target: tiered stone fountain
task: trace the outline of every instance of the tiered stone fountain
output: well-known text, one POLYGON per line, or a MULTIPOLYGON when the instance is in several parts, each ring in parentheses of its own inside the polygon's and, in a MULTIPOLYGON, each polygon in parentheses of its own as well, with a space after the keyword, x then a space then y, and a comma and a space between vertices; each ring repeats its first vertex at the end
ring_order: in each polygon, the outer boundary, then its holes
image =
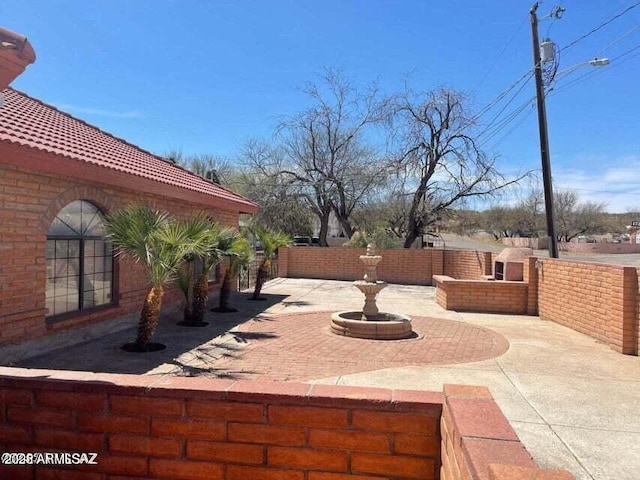
POLYGON ((346 311, 334 313, 331 318, 331 331, 336 334, 345 336, 370 339, 385 339, 389 340, 409 338, 413 335, 410 318, 404 315, 396 313, 379 312, 376 302, 376 295, 387 286, 386 282, 377 279, 377 265, 382 259, 381 255, 376 255, 372 245, 368 245, 366 254, 359 257, 365 267, 365 272, 363 280, 358 280, 353 283, 365 296, 365 302, 362 311, 346 311))

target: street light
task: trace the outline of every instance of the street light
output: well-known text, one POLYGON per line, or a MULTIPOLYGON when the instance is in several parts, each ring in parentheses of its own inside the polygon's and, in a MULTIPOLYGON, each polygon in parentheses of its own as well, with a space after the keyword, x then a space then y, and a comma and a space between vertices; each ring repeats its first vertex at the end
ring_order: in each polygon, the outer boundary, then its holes
MULTIPOLYGON (((542 64, 548 62, 555 61, 555 45, 548 39, 544 41, 542 45, 539 44, 537 10, 540 2, 536 2, 531 8, 530 15, 532 31, 534 66, 534 72, 536 88, 538 120, 544 191, 547 231, 549 242, 549 257, 558 259, 558 250, 553 208, 553 193, 547 125, 545 99, 542 64)), ((609 60, 605 58, 600 59, 596 58, 586 62, 571 67, 566 71, 560 73, 568 73, 574 69, 587 64, 594 66, 604 66, 609 64, 609 60)), ((563 7, 556 7, 551 13, 543 18, 554 17, 559 19, 564 11, 563 7)), ((555 77, 556 72, 554 68, 550 81, 555 77)))
POLYGON ((588 65, 596 67, 605 66, 610 65, 610 60, 607 58, 595 58, 585 62, 580 63, 559 71, 555 75, 555 80, 565 76, 582 67, 588 65))

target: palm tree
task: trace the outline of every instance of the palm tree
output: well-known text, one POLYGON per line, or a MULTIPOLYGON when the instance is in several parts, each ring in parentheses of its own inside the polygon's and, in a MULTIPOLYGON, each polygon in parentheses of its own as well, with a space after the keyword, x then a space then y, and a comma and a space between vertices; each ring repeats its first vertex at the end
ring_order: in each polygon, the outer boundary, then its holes
MULTIPOLYGON (((185 303, 183 317, 183 321, 178 324, 191 326, 195 323, 200 325, 204 323, 201 319, 199 323, 194 321, 193 315, 194 301, 194 279, 196 272, 196 265, 198 261, 202 261, 200 256, 191 253, 185 257, 184 262, 178 271, 177 280, 177 285, 183 293, 185 297, 185 303)), ((189 241, 205 246, 208 254, 208 248, 214 248, 217 241, 217 230, 212 222, 207 218, 205 213, 201 213, 194 216, 189 220, 182 224, 189 241)))
POLYGON ((271 230, 259 227, 252 228, 253 235, 262 243, 264 250, 264 257, 259 267, 257 275, 255 289, 251 300, 261 300, 260 295, 262 287, 268 276, 269 270, 271 263, 271 258, 278 248, 289 245, 293 242, 290 236, 280 231, 276 232, 271 230))
POLYGON ((198 278, 194 286, 192 316, 192 320, 191 325, 204 325, 203 319, 208 299, 208 292, 209 272, 223 259, 224 251, 219 247, 230 238, 235 238, 236 233, 231 227, 223 227, 215 223, 210 225, 209 236, 209 242, 206 251, 201 255, 202 263, 202 269, 198 278))
POLYGON ((163 345, 149 343, 155 332, 161 309, 164 286, 173 281, 185 257, 189 255, 200 255, 204 253, 206 245, 192 242, 186 229, 168 214, 146 205, 131 205, 107 216, 105 223, 109 232, 109 236, 118 256, 129 258, 142 266, 150 286, 145 298, 140 316, 136 343, 124 345, 125 349, 133 351, 148 351, 162 349, 163 345))
POLYGON ((237 275, 240 269, 248 267, 255 258, 254 250, 249 241, 243 237, 238 237, 227 247, 228 267, 224 276, 220 291, 219 300, 219 306, 211 311, 224 313, 227 312, 236 312, 237 309, 229 306, 229 300, 232 287, 231 282, 237 275))

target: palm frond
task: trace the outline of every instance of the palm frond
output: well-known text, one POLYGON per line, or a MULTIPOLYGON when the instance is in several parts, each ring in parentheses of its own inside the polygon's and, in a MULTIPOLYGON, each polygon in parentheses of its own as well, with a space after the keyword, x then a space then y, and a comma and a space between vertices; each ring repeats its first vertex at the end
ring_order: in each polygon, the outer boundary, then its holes
POLYGON ((149 266, 153 261, 154 256, 149 244, 152 236, 168 222, 169 218, 168 214, 153 208, 148 205, 130 205, 113 213, 104 218, 110 240, 113 244, 116 255, 127 257, 149 266))
POLYGON ((288 235, 280 231, 274 231, 260 227, 254 227, 251 231, 256 238, 261 242, 264 248, 266 258, 270 258, 273 253, 280 247, 288 246, 292 244, 292 238, 288 235))
POLYGON ((246 238, 240 237, 234 243, 230 250, 233 255, 231 258, 230 267, 235 274, 241 267, 248 267, 255 258, 255 252, 250 242, 246 238))

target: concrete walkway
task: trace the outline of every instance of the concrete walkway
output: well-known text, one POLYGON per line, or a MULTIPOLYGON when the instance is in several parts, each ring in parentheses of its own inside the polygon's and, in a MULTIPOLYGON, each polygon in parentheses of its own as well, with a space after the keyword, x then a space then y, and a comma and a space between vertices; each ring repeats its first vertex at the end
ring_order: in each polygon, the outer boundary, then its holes
MULTIPOLYGON (((316 379, 315 383, 429 390, 440 390, 445 382, 488 386, 498 403, 528 450, 542 467, 565 468, 573 472, 578 480, 637 480, 640 476, 640 358, 620 355, 591 338, 562 326, 533 317, 447 312, 435 304, 433 287, 396 286, 380 293, 380 309, 422 316, 451 319, 487 328, 505 336, 510 344, 509 350, 499 357, 478 362, 450 365, 426 365, 394 368, 316 379)), ((267 289, 268 293, 288 295, 287 300, 269 309, 274 313, 313 309, 326 310, 348 308, 360 302, 359 292, 344 282, 287 279, 274 281, 267 289)))
POLYGON ((624 356, 586 336, 559 325, 532 317, 447 312, 435 303, 433 287, 391 285, 379 295, 380 310, 414 315, 418 338, 393 342, 375 342, 331 336, 320 312, 360 308, 364 298, 349 282, 300 279, 277 279, 264 286, 265 302, 251 302, 241 293, 234 300, 241 311, 235 314, 208 314, 209 328, 189 329, 175 326, 176 316, 163 319, 154 340, 169 344, 166 351, 143 355, 124 352, 118 347, 134 335, 133 329, 107 335, 87 343, 19 362, 19 366, 160 375, 204 375, 228 378, 262 378, 298 380, 316 383, 441 391, 444 382, 487 386, 533 457, 543 467, 569 469, 580 480, 637 480, 640 476, 640 360, 636 357, 624 356))

